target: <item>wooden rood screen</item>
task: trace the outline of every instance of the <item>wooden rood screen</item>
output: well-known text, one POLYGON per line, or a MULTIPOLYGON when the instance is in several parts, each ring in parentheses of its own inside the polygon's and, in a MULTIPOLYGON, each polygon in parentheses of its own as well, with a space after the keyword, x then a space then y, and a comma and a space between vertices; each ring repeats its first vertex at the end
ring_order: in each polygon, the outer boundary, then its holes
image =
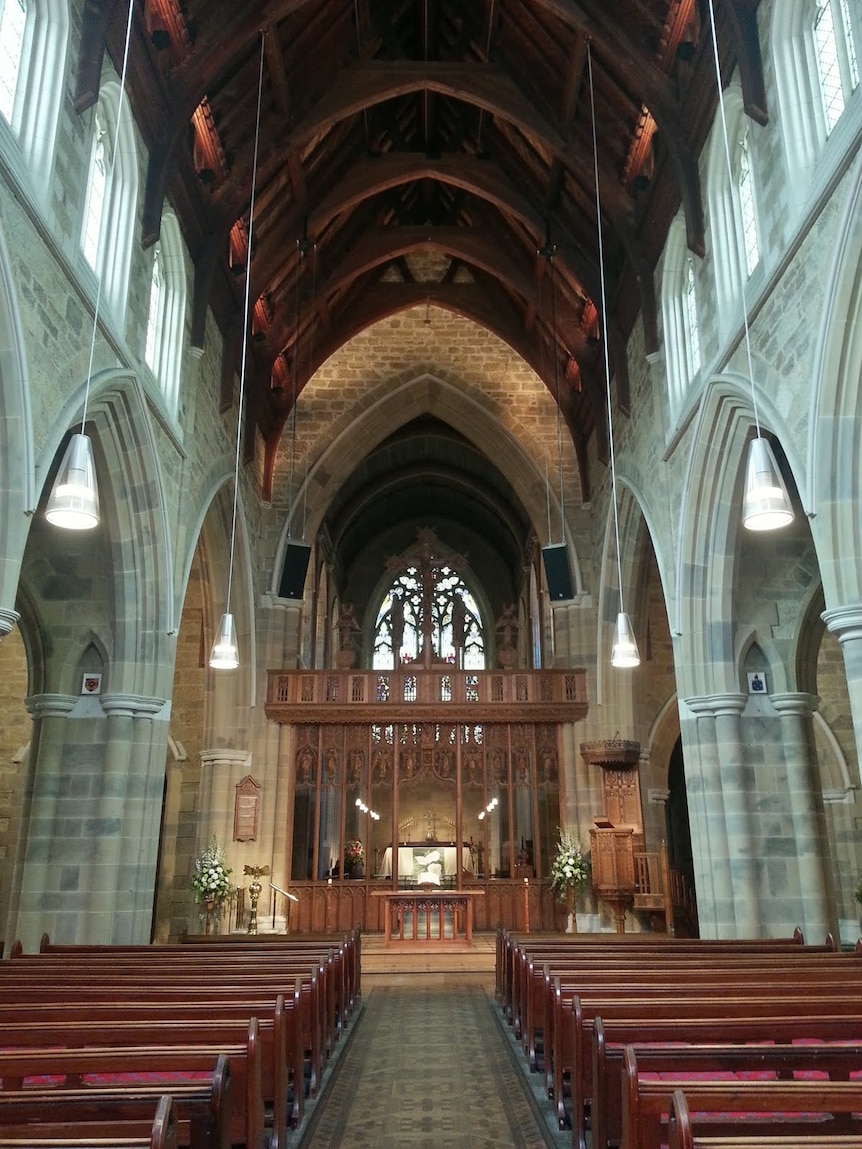
POLYGON ((554 904, 546 881, 560 818, 560 725, 580 720, 586 712, 584 672, 467 672, 449 668, 403 672, 270 673, 267 716, 294 728, 290 769, 294 802, 287 837, 287 871, 300 902, 290 921, 293 929, 361 927, 383 929, 383 901, 373 894, 387 891, 487 889, 475 905, 477 929, 503 921, 523 929, 532 915, 534 928, 554 928, 554 904))

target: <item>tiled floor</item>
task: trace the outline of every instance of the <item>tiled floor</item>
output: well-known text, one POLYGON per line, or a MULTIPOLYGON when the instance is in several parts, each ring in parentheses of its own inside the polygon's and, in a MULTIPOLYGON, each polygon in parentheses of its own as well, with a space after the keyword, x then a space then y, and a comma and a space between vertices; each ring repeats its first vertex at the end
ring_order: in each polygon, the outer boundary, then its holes
POLYGON ((570 1134, 556 1134, 549 1106, 540 1106, 516 1059, 512 1044, 503 1028, 491 993, 481 984, 431 982, 416 974, 408 986, 374 984, 328 1082, 325 1096, 310 1115, 299 1144, 302 1149, 334 1149, 341 1146, 359 1149, 493 1149, 506 1145, 521 1149, 553 1149, 570 1144, 570 1134))

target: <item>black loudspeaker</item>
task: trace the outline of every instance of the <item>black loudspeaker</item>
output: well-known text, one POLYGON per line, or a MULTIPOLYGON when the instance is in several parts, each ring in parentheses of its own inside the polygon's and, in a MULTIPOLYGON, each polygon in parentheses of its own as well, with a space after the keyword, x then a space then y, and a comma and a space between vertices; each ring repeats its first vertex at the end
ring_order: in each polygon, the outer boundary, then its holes
POLYGON ((285 552, 283 567, 278 591, 279 597, 289 599, 302 599, 306 577, 310 558, 311 548, 309 544, 292 541, 288 541, 285 552))
POLYGON ((568 559, 566 544, 543 546, 542 551, 549 593, 551 600, 562 600, 574 598, 574 591, 568 559))

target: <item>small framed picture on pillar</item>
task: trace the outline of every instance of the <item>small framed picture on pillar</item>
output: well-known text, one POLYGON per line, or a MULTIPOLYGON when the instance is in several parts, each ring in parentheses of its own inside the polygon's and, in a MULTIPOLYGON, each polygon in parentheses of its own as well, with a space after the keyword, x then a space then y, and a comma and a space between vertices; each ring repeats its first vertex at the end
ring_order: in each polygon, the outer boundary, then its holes
POLYGON ((748 689, 750 694, 768 694, 765 672, 748 672, 747 676, 748 684, 748 689))

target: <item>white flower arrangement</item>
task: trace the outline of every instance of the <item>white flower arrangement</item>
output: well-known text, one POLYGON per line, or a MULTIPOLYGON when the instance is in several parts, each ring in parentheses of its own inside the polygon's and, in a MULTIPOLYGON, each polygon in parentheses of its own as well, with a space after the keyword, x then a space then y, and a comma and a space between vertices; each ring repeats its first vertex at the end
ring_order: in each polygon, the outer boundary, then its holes
POLYGON ((572 832, 561 828, 559 832, 559 841, 551 869, 551 885, 560 901, 565 901, 568 890, 576 890, 587 879, 589 872, 589 864, 582 852, 579 840, 572 832))
POLYGON ((226 863, 224 854, 214 837, 210 844, 195 861, 192 885, 195 890, 197 902, 214 900, 220 903, 231 891, 230 877, 232 870, 226 863))

